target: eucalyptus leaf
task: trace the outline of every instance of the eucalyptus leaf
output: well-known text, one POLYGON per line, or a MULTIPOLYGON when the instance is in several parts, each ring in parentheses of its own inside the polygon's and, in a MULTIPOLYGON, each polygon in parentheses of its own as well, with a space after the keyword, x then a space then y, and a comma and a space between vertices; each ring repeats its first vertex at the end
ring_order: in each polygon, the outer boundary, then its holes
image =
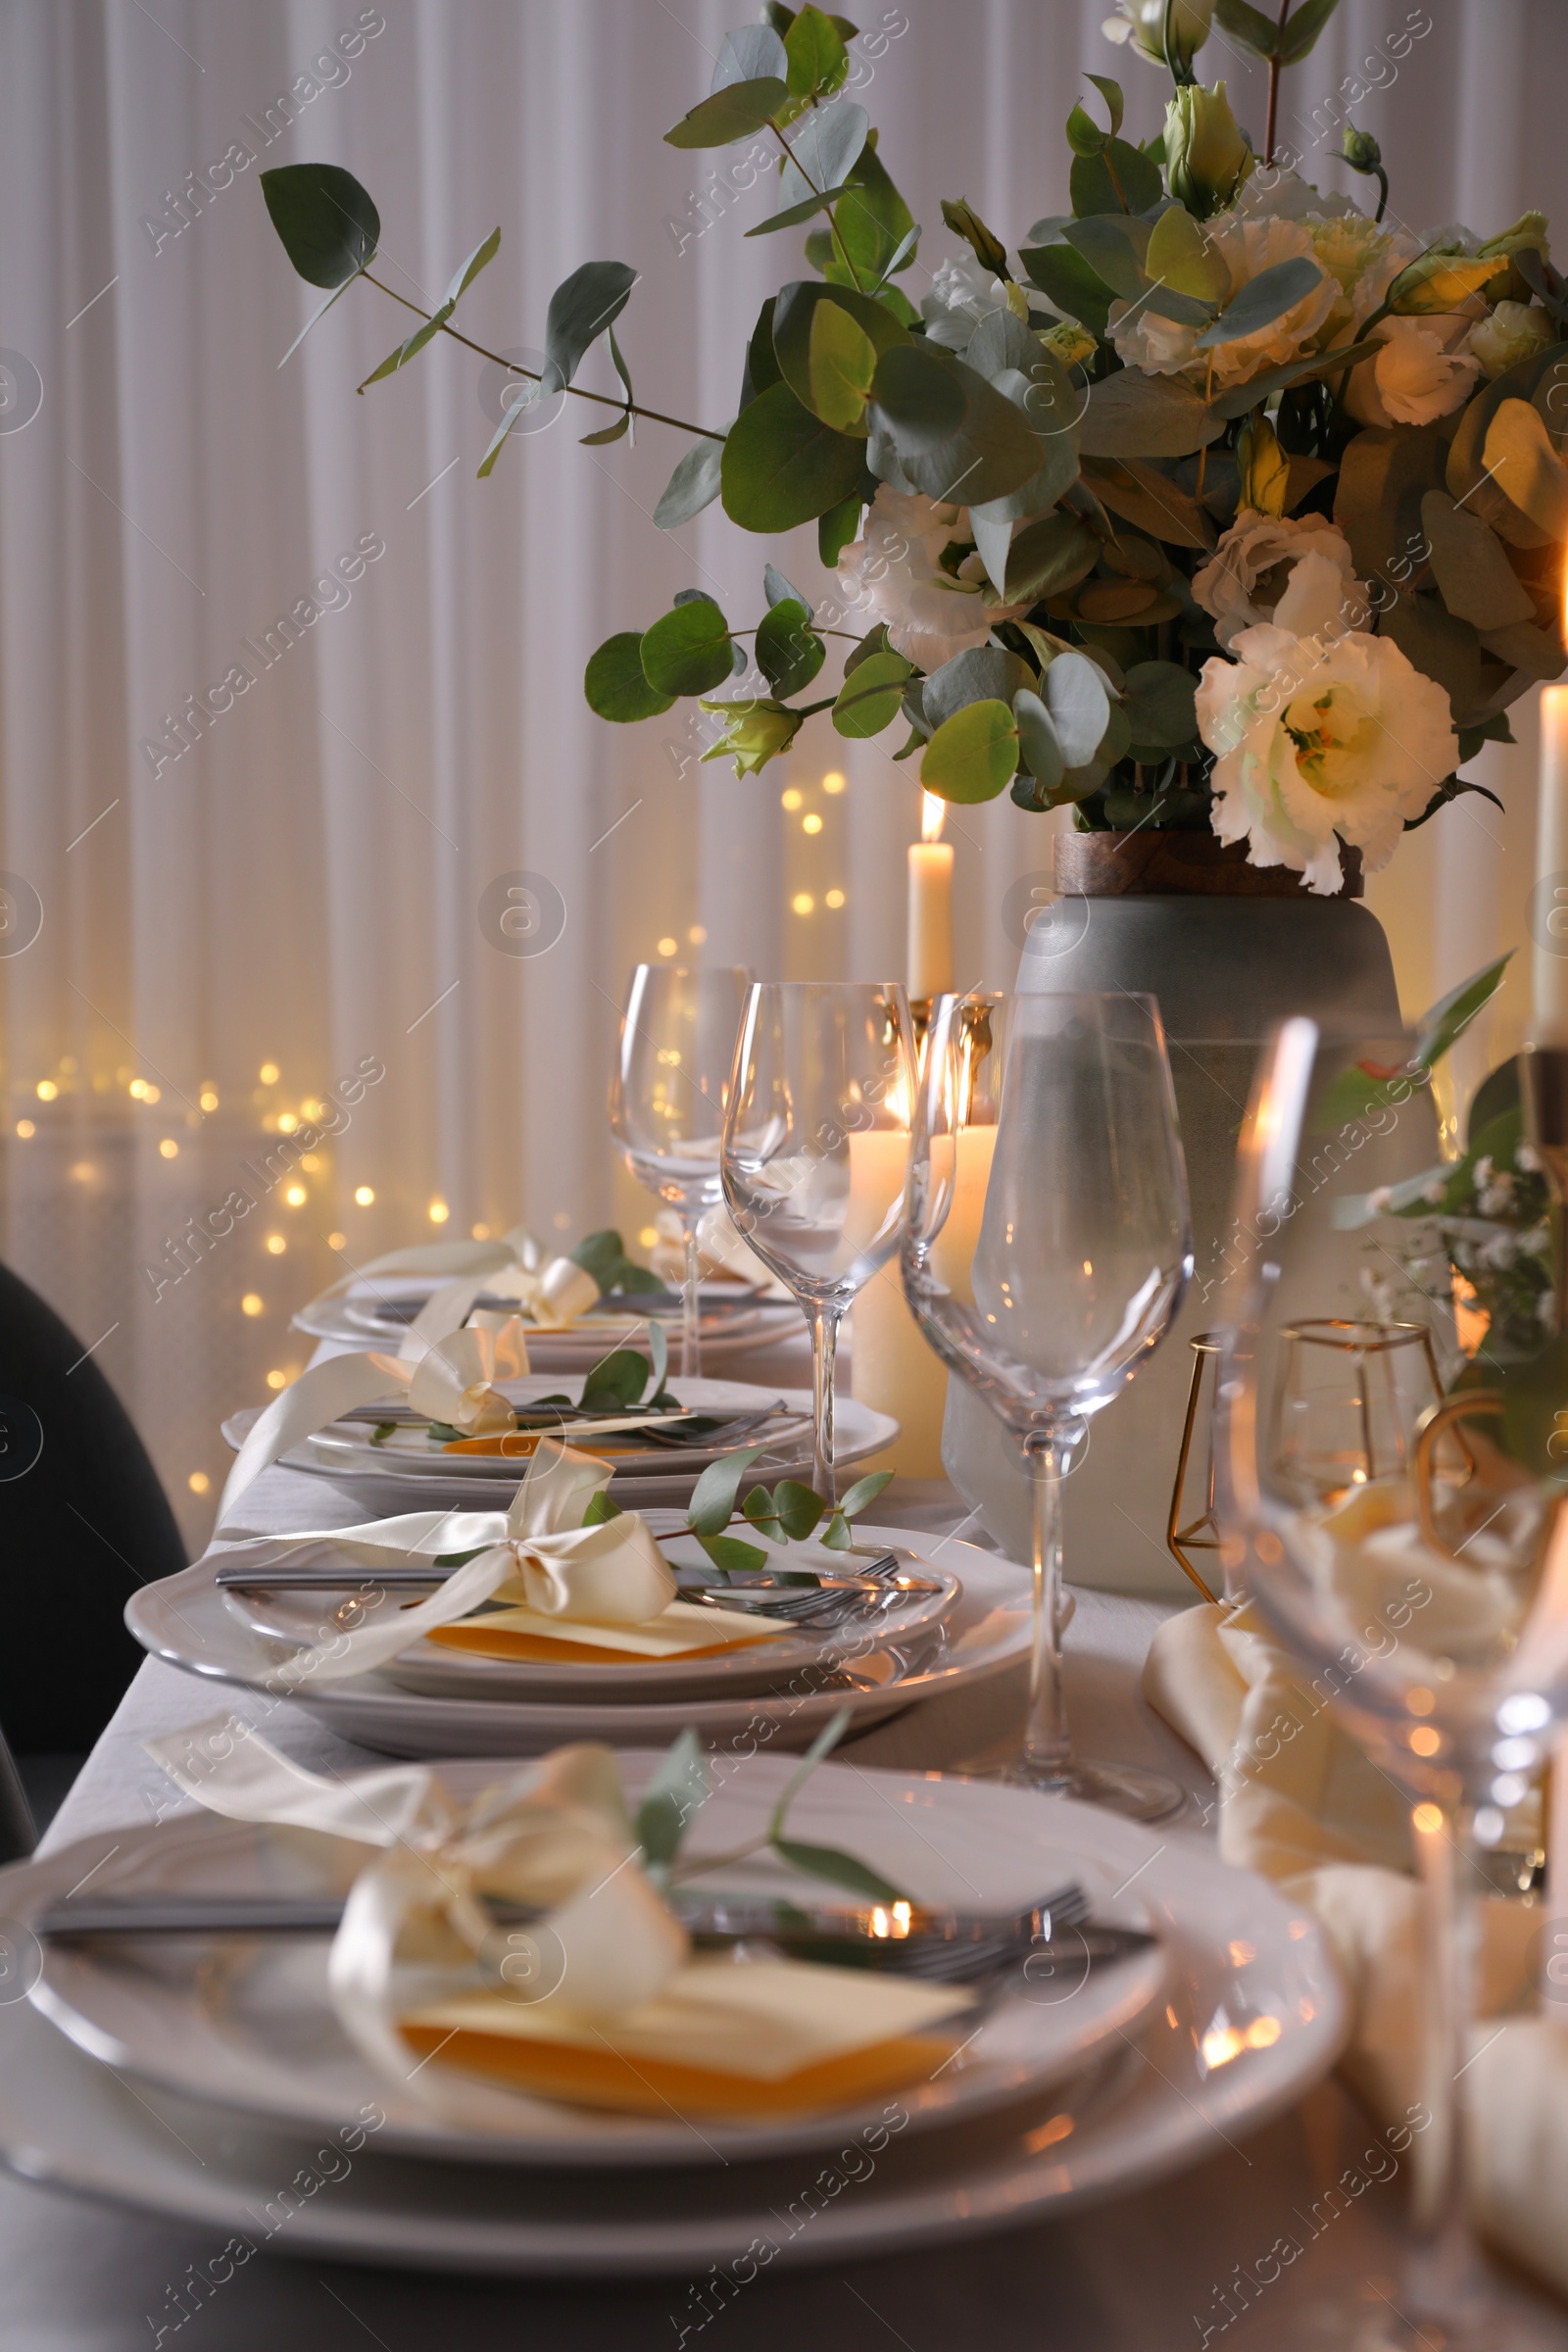
POLYGON ((755 1574, 766 1568, 769 1554, 761 1547, 750 1544, 739 1539, 723 1535, 698 1537, 703 1548, 717 1568, 726 1574, 732 1573, 755 1574))
POLYGON ((1023 760, 1031 774, 1047 792, 1054 792, 1061 781, 1065 765, 1060 744, 1047 707, 1037 694, 1022 688, 1013 696, 1012 710, 1023 760))
POLYGON ((1421 503, 1422 525, 1438 585, 1449 612, 1487 632, 1536 620, 1535 601, 1508 560, 1504 547, 1487 523, 1474 514, 1457 508, 1446 491, 1434 488, 1426 492, 1421 503))
POLYGON ((940 725, 923 751, 920 772, 922 786, 944 800, 970 805, 993 800, 1005 790, 1017 767, 1020 738, 1007 703, 991 700, 968 704, 940 725))
POLYGON ((819 192, 810 192, 801 201, 770 217, 745 232, 746 237, 753 238, 771 234, 804 221, 833 203, 846 192, 847 181, 819 192))
POLYGON ((864 409, 878 361, 877 349, 846 310, 834 302, 820 303, 812 314, 808 346, 808 377, 811 395, 809 405, 813 414, 842 432, 865 432, 864 409))
POLYGON ((1200 352, 1262 330, 1312 294, 1323 281, 1324 273, 1318 264, 1305 255, 1296 255, 1263 270, 1242 287, 1218 318, 1198 336, 1195 348, 1200 352))
POLYGON ((1093 385, 1078 430, 1081 455, 1112 458, 1184 456, 1213 441, 1223 433, 1224 424, 1191 386, 1173 377, 1148 375, 1128 368, 1093 385))
POLYGON ((1096 338, 1103 339, 1107 331, 1108 308, 1113 294, 1085 256, 1064 242, 1021 250, 1020 259, 1032 281, 1057 311, 1083 324, 1096 338))
POLYGON ((1229 420, 1239 417, 1268 399, 1275 392, 1316 376, 1332 375, 1377 354, 1384 347, 1380 340, 1374 339, 1301 357, 1252 377, 1244 384, 1214 398, 1210 405, 1213 416, 1229 420))
MULTIPOLYGON (((1011 517, 998 518, 989 509, 978 513, 973 508, 969 512, 970 527, 974 535, 975 545, 988 577, 1000 597, 1004 589, 1006 564, 1010 549, 1013 525, 1011 517)), ((1013 499, 1022 493, 1013 493, 1013 499)))
POLYGON ((801 279, 782 286, 773 304, 772 342, 776 365, 802 406, 812 408, 811 339, 816 313, 824 304, 844 312, 880 354, 897 345, 907 345, 912 341, 907 331, 883 305, 871 297, 849 288, 801 279))
POLYGON ((834 704, 832 718, 835 731, 849 739, 863 739, 879 733, 897 717, 912 665, 902 656, 890 649, 871 656, 847 676, 834 704))
POLYGON ((449 285, 445 299, 448 306, 454 305, 481 271, 495 256, 500 247, 502 232, 499 224, 473 251, 455 273, 449 285))
POLYGON ((1196 499, 1149 463, 1131 459, 1118 462, 1093 458, 1084 463, 1083 480, 1106 509, 1164 543, 1210 552, 1217 542, 1213 520, 1196 499))
POLYGON ((1106 103, 1108 115, 1110 133, 1113 137, 1120 132, 1124 116, 1124 96, 1121 86, 1113 79, 1090 73, 1085 76, 1095 86, 1106 103))
POLYGON ((747 24, 724 34, 710 85, 711 94, 748 82, 772 79, 788 83, 788 62, 785 44, 776 31, 764 24, 747 24))
POLYGON ((1086 524, 1073 514, 1057 511, 1027 526, 1012 540, 1003 597, 1008 604, 1027 605, 1077 584, 1093 569, 1099 555, 1099 542, 1086 524))
POLYGON ((579 437, 581 446, 597 446, 610 444, 628 434, 631 423, 630 410, 623 412, 612 424, 579 437))
POLYGON ((763 564, 763 591, 769 608, 791 601, 797 602, 810 612, 810 601, 770 562, 763 564))
POLYGON ((1107 214, 1073 220, 1063 232, 1069 244, 1083 256, 1102 281, 1125 300, 1137 301, 1148 288, 1149 278, 1143 264, 1152 234, 1149 222, 1121 214, 1107 214))
POLYGON ((1301 0, 1279 31, 1279 55, 1282 65, 1298 63, 1309 53, 1338 4, 1338 0, 1301 0))
POLYGON ((1215 19, 1221 29, 1250 54, 1265 62, 1278 55, 1279 33, 1276 22, 1244 0, 1216 0, 1215 19))
POLYGON ((743 81, 726 83, 693 109, 664 135, 665 142, 677 148, 702 149, 726 146, 764 127, 788 104, 789 92, 784 78, 761 74, 743 81))
POLYGON ((541 380, 546 393, 569 385, 586 351, 624 307, 640 273, 622 263, 607 261, 584 263, 556 289, 548 307, 545 331, 546 364, 541 380))
POLYGON ((1040 443, 1023 413, 973 369, 937 346, 921 347, 913 341, 885 351, 878 364, 867 414, 891 436, 903 471, 916 489, 935 499, 985 503, 1019 487, 1034 476, 1041 464, 1040 443))
POLYGON ((1067 769, 1083 766, 1096 757, 1108 726, 1111 707, 1102 672, 1084 655, 1071 651, 1058 655, 1044 674, 1042 692, 1067 769))
POLYGON ((786 138, 792 160, 784 165, 780 181, 780 204, 786 209, 826 188, 839 186, 847 179, 865 144, 870 122, 864 109, 852 100, 842 97, 826 107, 814 107, 791 126, 786 138))
POLYGON ((710 1794, 710 1768, 698 1735, 687 1727, 659 1763, 647 1785, 632 1825, 646 1864, 666 1868, 675 1859, 688 1827, 710 1794))
POLYGON ((783 1478, 773 1489, 774 1509, 787 1537, 792 1541, 803 1541, 809 1537, 828 1507, 821 1495, 798 1481, 783 1478))
POLYGON ((788 599, 772 606, 757 629, 755 641, 756 659, 775 695, 784 700, 804 690, 821 669, 827 651, 823 640, 810 626, 810 612, 804 602, 788 599))
POLYGON ((1023 319, 1004 305, 987 313, 976 324, 963 354, 966 364, 992 382, 1005 369, 1016 369, 1027 375, 1032 363, 1042 357, 1040 341, 1023 319))
POLYGON ((863 503, 858 491, 823 512, 818 518, 818 558, 826 568, 835 566, 842 549, 856 540, 858 533, 863 503))
POLYGON ((658 527, 668 531, 691 519, 720 494, 721 463, 725 444, 705 438, 692 446, 679 461, 653 514, 658 527))
POLYGON ((604 719, 625 723, 658 714, 671 708, 673 695, 662 693, 649 684, 641 662, 641 633, 621 631, 605 641, 590 659, 585 671, 584 690, 589 707, 604 719))
POLYGON ((1231 290, 1231 273, 1222 254, 1201 225, 1178 203, 1172 203, 1153 225, 1143 259, 1148 276, 1211 305, 1223 304, 1231 290))
POLYGON ((905 1900, 901 1891, 867 1864, 836 1848, 774 1837, 771 1841, 774 1851, 793 1868, 885 1904, 905 1900))
POLYGON ((724 443, 721 469, 722 498, 727 514, 746 529, 771 533, 787 530, 844 503, 858 487, 863 468, 864 443, 826 425, 798 401, 788 382, 775 383, 741 412, 724 443))
POLYGON ((368 267, 378 247, 380 228, 378 213, 367 190, 351 173, 337 166, 318 162, 275 167, 261 173, 261 184, 270 218, 298 275, 320 288, 340 288, 368 267))
POLYGON ((1198 725, 1195 707, 1196 678, 1184 668, 1170 662, 1152 661, 1137 663, 1126 672, 1124 708, 1133 742, 1169 749, 1182 748, 1198 736, 1198 725))
POLYGON ((731 639, 723 612, 708 598, 700 597, 676 606, 644 634, 641 646, 642 665, 651 685, 659 692, 677 696, 707 693, 731 675, 731 639))
POLYGON ((991 701, 1010 704, 1013 696, 1031 675, 1021 658, 999 647, 984 646, 962 650, 925 678, 922 689, 922 710, 929 725, 936 730, 955 713, 972 703, 991 701))
POLYGON ((699 1537, 720 1536, 734 1515, 736 1498, 742 1479, 766 1448, 760 1445, 726 1452, 705 1469, 697 1481, 688 1508, 687 1525, 699 1537))
POLYGON ((365 378, 358 388, 362 392, 373 383, 383 379, 403 367, 429 343, 445 324, 455 306, 449 299, 365 378))
POLYGON ((783 40, 788 62, 787 81, 791 93, 798 98, 810 98, 839 89, 848 74, 849 61, 845 40, 832 19, 808 1, 796 14, 783 40))
POLYGON ((620 1506, 612 1500, 607 1492, 602 1490, 591 1495, 585 1508, 581 1525, 586 1528, 609 1523, 623 1514, 620 1506))
POLYGON ((867 1474, 854 1483, 838 1502, 837 1511, 847 1519, 853 1519, 880 1495, 891 1481, 894 1474, 891 1470, 867 1474))
POLYGON ((1110 138, 1096 155, 1075 157, 1069 175, 1069 192, 1076 217, 1116 212, 1143 214, 1160 201, 1164 193, 1158 165, 1138 148, 1119 138, 1110 138))

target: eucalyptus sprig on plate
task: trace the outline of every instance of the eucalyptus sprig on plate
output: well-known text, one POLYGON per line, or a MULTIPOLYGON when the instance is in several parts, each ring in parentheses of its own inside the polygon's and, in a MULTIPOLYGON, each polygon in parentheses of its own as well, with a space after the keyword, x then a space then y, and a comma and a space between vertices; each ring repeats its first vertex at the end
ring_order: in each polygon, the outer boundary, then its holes
MULTIPOLYGON (((724 1532, 739 1523, 780 1544, 815 1539, 828 1550, 847 1551, 851 1548, 851 1521, 879 1496, 894 1475, 890 1471, 871 1473, 856 1482, 835 1505, 799 1480, 782 1478, 771 1491, 759 1482, 738 1505, 742 1480, 767 1447, 753 1446, 734 1449, 710 1465, 699 1478, 688 1509, 687 1527, 724 1578, 734 1573, 754 1574, 770 1566, 767 1551, 724 1532)), ((603 1492, 591 1500, 584 1525, 599 1524, 619 1514, 619 1508, 603 1492)), ((782 1581, 808 1584, 817 1581, 810 1571, 784 1572, 782 1581)))

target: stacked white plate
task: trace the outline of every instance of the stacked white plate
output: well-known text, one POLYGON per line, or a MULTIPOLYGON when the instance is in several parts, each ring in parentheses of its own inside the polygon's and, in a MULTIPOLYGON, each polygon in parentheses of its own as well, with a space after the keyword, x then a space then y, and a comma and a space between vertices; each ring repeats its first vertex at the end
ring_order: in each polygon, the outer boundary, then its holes
MULTIPOLYGON (((969 1544, 856 1522, 856 1546, 897 1550, 903 1564, 939 1592, 906 1594, 827 1634, 789 1627, 765 1644, 705 1656, 611 1665, 484 1659, 420 1640, 387 1665, 340 1683, 280 1687, 276 1670, 308 1641, 329 1634, 350 1588, 323 1575, 320 1592, 224 1592, 216 1582, 219 1554, 137 1592, 127 1605, 126 1623, 149 1651, 202 1678, 263 1690, 278 1705, 305 1709, 346 1739, 381 1752, 405 1756, 537 1754, 570 1740, 595 1739, 620 1746, 668 1741, 690 1725, 709 1746, 741 1753, 804 1747, 842 1706, 859 1729, 922 1699, 983 1683, 1023 1660, 1030 1642, 1029 1580, 1024 1570, 969 1544)), ((863 1565, 863 1552, 831 1554, 793 1544, 781 1554, 781 1566, 843 1569, 863 1565)), ((653 1514, 655 1533, 671 1535, 679 1514, 662 1526, 653 1514)))
MULTIPOLYGON (((412 2083, 381 2080, 348 2044, 326 2003, 324 1936, 122 1938, 38 1946, 26 1922, 90 1874, 95 1893, 320 1892, 330 1865, 311 1843, 197 1813, 146 1830, 119 1830, 0 1874, 0 1910, 31 1993, 0 2009, 0 2160, 26 2178, 205 2225, 277 2251, 415 2267, 525 2274, 722 2276, 737 2292, 772 2263, 818 2263, 1042 2218, 1199 2161, 1294 2101, 1334 2060, 1346 2033, 1345 2000, 1318 1927, 1259 1879, 1228 1869, 1198 1841, 1151 1834, 1112 1815, 990 1785, 828 1765, 796 1797, 791 1833, 858 1853, 921 1900, 1009 1913, 1076 1880, 1098 1919, 1153 1930, 1157 1949, 1106 1967, 1025 1978, 982 2012, 977 2032, 927 2080, 829 2113, 757 2125, 623 2116, 559 2104, 447 2070, 446 2087, 467 2086, 456 2121, 432 2115, 412 2083)), ((723 1773, 688 1842, 691 1852, 721 1852, 757 1834, 782 1790, 786 1763, 760 1755, 723 1773)), ((723 1887, 833 1898, 774 1862, 725 1870, 723 1887)), ((459 1794, 473 1793, 492 1774, 457 1763, 443 1773, 459 1794)), ((655 1757, 623 1759, 633 1789, 655 1757)))
MULTIPOLYGON (((587 1370, 614 1347, 629 1344, 656 1318, 670 1336, 672 1359, 679 1361, 680 1296, 661 1290, 639 1298, 627 1296, 606 1298, 565 1332, 529 1332, 529 1361, 540 1371, 587 1370)), ((440 1284, 439 1278, 403 1275, 358 1286, 342 1296, 301 1310, 293 1319, 295 1327, 313 1337, 356 1348, 395 1348, 405 1330, 440 1284)), ((735 1282, 714 1281, 701 1285, 700 1337, 704 1362, 718 1362, 803 1331, 799 1304, 735 1282)), ((504 1309, 516 1301, 483 1295, 476 1304, 504 1309)))
MULTIPOLYGON (((507 1508, 525 1468, 524 1460, 450 1451, 435 1445, 400 1410, 395 1433, 375 1443, 378 1408, 328 1425, 284 1456, 284 1466, 328 1478, 355 1495, 368 1516, 425 1508, 507 1508)), ((718 1430, 710 1446, 675 1449, 643 1443, 614 1473, 610 1494, 625 1508, 685 1504, 704 1466, 729 1447, 765 1439, 769 1449, 757 1463, 755 1476, 769 1483, 784 1475, 811 1475, 811 1396, 808 1391, 669 1375, 669 1387, 684 1408, 734 1417, 743 1425, 733 1439, 718 1430), (753 1429, 755 1418, 776 1404, 778 1412, 753 1429)), ((835 1401, 835 1467, 846 1469, 885 1449, 900 1434, 896 1420, 849 1397, 835 1401)), ((498 1384, 510 1402, 525 1406, 550 1394, 566 1394, 559 1371, 498 1384)), ((240 1410, 221 1425, 225 1442, 237 1451, 264 1408, 240 1410)))

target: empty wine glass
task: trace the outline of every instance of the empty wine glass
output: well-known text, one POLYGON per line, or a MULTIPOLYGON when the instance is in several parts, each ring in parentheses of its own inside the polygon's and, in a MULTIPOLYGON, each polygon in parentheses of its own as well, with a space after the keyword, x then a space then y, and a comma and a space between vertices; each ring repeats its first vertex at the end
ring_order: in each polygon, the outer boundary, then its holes
POLYGON ((1349 2352, 1484 2352, 1562 2343, 1562 2333, 1486 2272, 1466 2223, 1464 2105, 1471 2085, 1476 1913, 1483 1853, 1497 1846, 1568 1710, 1568 1529, 1561 1400, 1568 1392, 1568 1340, 1553 1328, 1549 1266, 1534 1257, 1542 1312, 1528 1338, 1512 1327, 1487 1331, 1472 1360, 1458 1346, 1436 1109, 1413 1038, 1335 1043, 1301 1018, 1286 1022, 1266 1050, 1241 1140, 1230 1270, 1220 1303, 1222 1355, 1214 1423, 1215 1509, 1228 1594, 1250 1598, 1309 1682, 1406 1800, 1426 1909, 1420 1960, 1406 1993, 1424 2028, 1420 2095, 1432 2119, 1412 2147, 1411 2244, 1403 2283, 1374 2317, 1359 2294, 1282 2316, 1273 2344, 1341 2344, 1349 2352), (1322 1442, 1297 1443, 1289 1428, 1302 1391, 1301 1333, 1416 1324, 1424 1336, 1360 1366, 1361 1396, 1401 1369, 1416 1412, 1410 1444, 1372 1435, 1375 1459, 1355 1459, 1361 1415, 1309 1408, 1322 1442))
POLYGON ((812 1338, 816 1491, 831 1501, 835 1495, 833 1461, 833 1373, 838 1325, 859 1289, 895 1254, 902 1235, 910 1103, 914 1067, 908 1005, 900 984, 767 983, 752 986, 736 1049, 723 1133, 723 1192, 736 1227, 756 1253, 792 1290, 807 1315, 812 1338))
POLYGON ((1034 1638, 1027 1718, 1021 1753, 999 1769, 1004 1780, 1110 1805, 1143 1820, 1160 1819, 1185 1801, 1174 1782, 1134 1767, 1079 1762, 1068 1739, 1061 1676, 1062 1484, 1094 1415, 1111 1402, 1170 1328, 1192 1268, 1188 1193, 1163 1035, 1152 1000, 1128 995, 970 996, 937 1002, 911 1125, 907 1230, 902 1254, 905 1292, 924 1337, 948 1365, 977 1391, 1021 1446, 1034 1502, 1034 1638))
POLYGON ((681 1224, 685 1252, 681 1371, 689 1379, 701 1374, 698 1221, 720 1198, 720 1144, 725 1097, 750 972, 742 967, 684 968, 639 964, 633 973, 621 1021, 609 1105, 611 1124, 626 1164, 637 1180, 676 1212, 681 1224))

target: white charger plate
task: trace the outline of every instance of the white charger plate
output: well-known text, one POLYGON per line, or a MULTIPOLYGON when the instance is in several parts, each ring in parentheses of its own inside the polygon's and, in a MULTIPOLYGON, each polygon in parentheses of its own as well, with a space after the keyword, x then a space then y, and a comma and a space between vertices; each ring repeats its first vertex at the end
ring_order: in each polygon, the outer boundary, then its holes
MULTIPOLYGON (((294 1327, 311 1336, 355 1348, 395 1348, 411 1317, 385 1311, 391 1301, 420 1304, 441 1285, 437 1278, 392 1277, 375 1287, 359 1288, 313 1310, 307 1305, 292 1318, 294 1327)), ((705 1360, 716 1363, 803 1331, 802 1311, 794 1299, 776 1300, 738 1286, 704 1284, 707 1302, 700 1320, 700 1344, 705 1360)), ((588 1369, 612 1348, 629 1343, 646 1330, 648 1311, 604 1301, 599 1309, 563 1332, 529 1332, 529 1357, 536 1370, 560 1372, 588 1369)), ((659 1311, 678 1359, 679 1308, 659 1311)))
MULTIPOLYGON (((338 1421, 285 1454, 282 1466, 326 1478, 358 1496, 368 1509, 395 1513, 425 1507, 507 1508, 527 1462, 419 1450, 396 1443, 376 1447, 364 1421, 338 1421)), ((749 1412, 776 1399, 804 1422, 802 1439, 772 1448, 756 1466, 756 1477, 764 1481, 797 1472, 810 1477, 812 1401, 809 1391, 705 1380, 686 1381, 675 1375, 673 1391, 694 1408, 749 1412)), ((676 1460, 650 1470, 645 1457, 636 1472, 615 1471, 611 1482, 611 1495, 628 1509, 688 1501, 708 1452, 695 1463, 676 1460)), ((897 1420, 850 1397, 835 1400, 835 1468, 848 1468, 886 1449, 900 1435, 897 1420)), ((511 1402, 530 1403, 560 1384, 548 1375, 530 1375, 527 1379, 498 1384, 511 1402)), ((230 1416, 220 1425, 224 1442, 237 1452, 265 1407, 249 1407, 230 1416)))
POLYGON ((265 1690, 283 1706, 301 1706, 341 1736, 380 1753, 415 1757, 538 1754, 570 1740, 596 1739, 620 1747, 669 1741, 689 1724, 711 1748, 804 1748, 839 1707, 848 1706, 858 1730, 915 1703, 1001 1674, 1026 1657, 1031 1640, 1028 1573, 965 1542, 858 1523, 858 1541, 899 1547, 912 1562, 956 1573, 963 1587, 944 1624, 915 1638, 906 1651, 850 1627, 834 1640, 835 1667, 807 1666, 782 1677, 777 1689, 700 1699, 529 1701, 426 1696, 401 1688, 381 1669, 313 1690, 283 1690, 273 1677, 294 1646, 261 1636, 228 1607, 210 1561, 137 1590, 125 1606, 126 1624, 148 1651, 206 1680, 265 1690))
MULTIPOLYGON (((961 1787, 966 1822, 986 1825, 1037 1867, 1063 1838, 1079 1842, 1135 1886, 1172 1953, 1167 2004, 1092 2083, 970 2125, 916 2134, 901 2123, 907 2106, 888 2100, 881 2127, 834 2155, 832 2195, 808 2195, 799 2156, 696 2171, 661 2165, 622 2171, 454 2164, 397 2156, 339 2127, 328 2174, 320 2137, 258 2126, 237 2112, 121 2082, 22 1999, 0 2007, 0 2162, 26 2180, 264 2243, 270 2251, 478 2274, 569 2277, 699 2275, 710 2265, 814 2265, 1039 2222, 1120 2194, 1205 2157, 1219 2135, 1240 2138, 1297 2101, 1333 2064, 1348 2031, 1347 2001, 1320 1927, 1256 1876, 1228 1868, 1199 1839, 1146 1831, 1107 1813, 995 1786, 879 1772, 860 1776, 924 1826, 934 1791, 961 1787), (319 2193, 278 2199, 279 2182, 319 2182, 319 2193), (1279 2030, 1248 2039, 1246 2025, 1264 2018, 1279 2030)), ((0 1916, 10 1912, 38 1863, 0 1872, 0 1916)))
MULTIPOLYGON (((744 2124, 610 2114, 535 2097, 447 2067, 438 2076, 445 2117, 409 2087, 387 2082, 348 2043, 326 2000, 326 1936, 192 1938, 48 1944, 32 1999, 80 2049, 146 2083, 320 2135, 370 2102, 385 2110, 378 2149, 478 2162, 594 2165, 725 2165, 836 2144, 876 2123, 888 2094, 808 2117, 744 2124)), ((980 1816, 964 1782, 925 1783, 919 1812, 885 1797, 877 1775, 824 1766, 795 1801, 791 1832, 864 1856, 917 1900, 1013 1912, 1076 1881, 1098 1920, 1147 1928, 1148 1910, 1083 1834, 1054 1815, 1022 1850, 1013 1825, 980 1816)), ((964 2046, 933 2076, 898 2092, 913 2130, 955 2124, 1038 2096, 1089 2069, 1135 2032, 1166 1989, 1168 1955, 1160 1945, 1113 1966, 1052 1976, 956 2027, 964 2046)), ((343 1854, 325 1841, 198 1814, 123 1837, 113 1860, 94 1872, 94 1893, 225 1891, 318 1896, 343 1890, 343 1854)), ((752 1760, 717 1785, 688 1842, 689 1854, 720 1853, 763 1833, 781 1776, 752 1760)), ((102 1840, 90 1840, 36 1866, 6 1905, 17 1923, 63 1894, 97 1858, 102 1840)), ((765 1860, 715 1877, 712 1889, 842 1901, 826 1884, 765 1860)), ((469 1761, 442 1766, 443 1780, 462 1797, 493 1784, 496 1769, 469 1761)), ((622 1766, 632 1790, 645 1782, 657 1759, 640 1753, 622 1766)))

